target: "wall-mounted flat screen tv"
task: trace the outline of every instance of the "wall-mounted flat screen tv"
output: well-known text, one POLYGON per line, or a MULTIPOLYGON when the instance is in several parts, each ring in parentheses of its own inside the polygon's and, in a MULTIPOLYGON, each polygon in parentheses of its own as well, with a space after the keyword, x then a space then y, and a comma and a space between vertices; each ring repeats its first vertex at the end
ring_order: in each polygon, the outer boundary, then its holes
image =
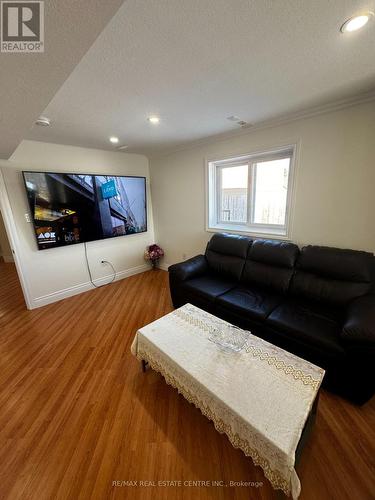
POLYGON ((145 177, 36 172, 24 171, 23 174, 38 247, 39 250, 138 233, 147 231, 147 216, 146 181, 145 177))

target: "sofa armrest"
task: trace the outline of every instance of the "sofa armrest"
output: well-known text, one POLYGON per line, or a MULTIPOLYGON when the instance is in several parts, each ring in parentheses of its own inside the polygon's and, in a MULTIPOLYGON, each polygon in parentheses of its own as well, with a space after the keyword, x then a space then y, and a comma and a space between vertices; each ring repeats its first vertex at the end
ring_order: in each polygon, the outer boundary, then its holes
POLYGON ((180 263, 172 265, 168 268, 168 272, 175 282, 181 282, 201 275, 208 271, 208 265, 206 259, 204 255, 199 255, 180 263))
POLYGON ((354 300, 348 307, 346 319, 342 330, 341 337, 346 343, 355 344, 365 344, 375 346, 375 295, 366 295, 354 300))

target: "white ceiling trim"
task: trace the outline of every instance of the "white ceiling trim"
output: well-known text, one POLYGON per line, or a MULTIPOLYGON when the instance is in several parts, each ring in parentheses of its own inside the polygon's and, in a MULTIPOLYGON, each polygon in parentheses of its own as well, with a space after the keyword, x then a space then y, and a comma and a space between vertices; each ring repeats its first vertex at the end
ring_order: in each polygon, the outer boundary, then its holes
POLYGON ((253 125, 247 125, 239 129, 201 139, 173 148, 153 154, 147 155, 149 159, 165 157, 175 153, 193 149, 205 145, 223 141, 231 138, 249 134, 261 130, 287 124, 296 121, 336 111, 375 100, 375 89, 371 91, 347 98, 333 101, 332 102, 279 116, 268 120, 265 120, 253 125))

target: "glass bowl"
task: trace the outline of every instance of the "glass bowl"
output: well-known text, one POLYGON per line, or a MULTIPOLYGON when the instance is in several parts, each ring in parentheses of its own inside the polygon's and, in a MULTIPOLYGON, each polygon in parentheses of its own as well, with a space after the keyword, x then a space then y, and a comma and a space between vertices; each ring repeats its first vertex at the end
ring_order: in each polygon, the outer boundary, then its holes
POLYGON ((250 335, 250 332, 239 328, 233 325, 227 325, 223 324, 219 328, 215 328, 210 332, 209 340, 216 344, 220 347, 228 351, 240 352, 245 346, 247 342, 250 335))

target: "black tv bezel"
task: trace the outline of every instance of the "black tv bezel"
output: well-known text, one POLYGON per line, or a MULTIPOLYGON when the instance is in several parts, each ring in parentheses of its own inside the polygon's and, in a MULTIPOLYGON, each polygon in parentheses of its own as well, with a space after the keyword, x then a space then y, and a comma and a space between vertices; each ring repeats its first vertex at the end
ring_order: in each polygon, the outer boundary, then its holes
POLYGON ((23 170, 22 173, 27 200, 27 204, 31 213, 32 210, 30 204, 28 194, 28 187, 27 189, 25 174, 29 173, 67 175, 81 175, 102 176, 126 178, 135 178, 144 179, 145 210, 146 212, 146 227, 144 231, 130 234, 109 236, 93 240, 74 242, 67 244, 59 244, 51 247, 41 248, 39 246, 36 231, 35 220, 33 214, 31 214, 34 236, 38 251, 51 250, 58 248, 63 248, 92 242, 96 241, 109 240, 122 237, 133 236, 146 233, 148 230, 148 210, 147 187, 147 176, 125 175, 108 174, 98 173, 76 172, 68 172, 62 171, 58 172, 52 171, 23 170))

